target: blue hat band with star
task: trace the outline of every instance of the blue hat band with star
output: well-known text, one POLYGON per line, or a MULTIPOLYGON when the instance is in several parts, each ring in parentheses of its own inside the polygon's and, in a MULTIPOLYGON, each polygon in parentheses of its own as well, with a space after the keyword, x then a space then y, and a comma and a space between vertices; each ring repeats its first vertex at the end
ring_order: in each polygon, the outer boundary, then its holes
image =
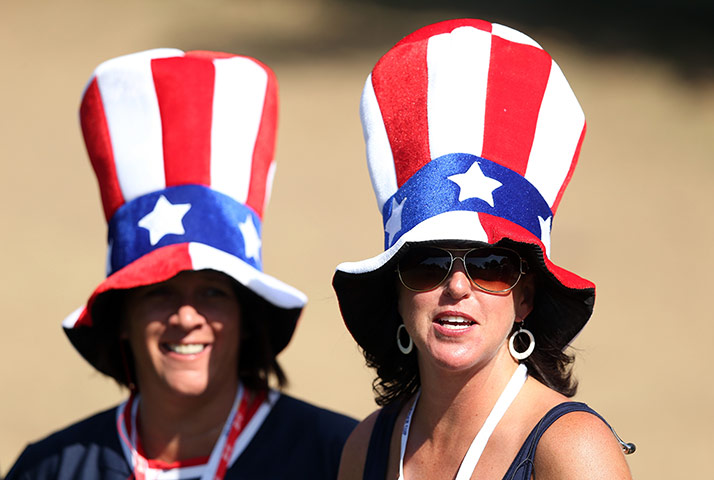
POLYGON ((259 217, 252 209, 228 196, 202 185, 181 185, 150 193, 128 202, 117 210, 108 224, 108 238, 109 246, 107 272, 108 276, 150 252, 169 245, 192 242, 208 245, 238 257, 257 270, 262 272, 261 247, 261 232, 262 224, 259 217))
POLYGON ((468 211, 485 213, 508 220, 524 228, 541 240, 549 239, 553 213, 548 204, 537 189, 524 177, 510 169, 475 155, 463 153, 452 153, 433 159, 414 174, 385 203, 382 211, 385 234, 385 250, 395 244, 400 237, 420 223, 439 214, 454 211, 468 211))

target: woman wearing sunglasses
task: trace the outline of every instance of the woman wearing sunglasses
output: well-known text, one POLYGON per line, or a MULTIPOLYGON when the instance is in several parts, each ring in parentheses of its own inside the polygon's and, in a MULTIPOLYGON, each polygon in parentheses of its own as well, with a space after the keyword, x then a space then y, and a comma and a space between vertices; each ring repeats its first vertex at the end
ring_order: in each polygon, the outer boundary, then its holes
POLYGON ((87 149, 99 183, 109 233, 108 275, 83 306, 62 324, 74 348, 97 369, 130 390, 130 398, 119 406, 85 419, 27 447, 6 479, 96 480, 101 479, 333 479, 337 474, 340 452, 356 421, 279 393, 286 379, 275 356, 289 343, 306 298, 300 291, 262 272, 260 235, 263 211, 271 185, 278 99, 276 78, 269 68, 253 58, 213 52, 184 52, 174 49, 157 49, 112 59, 98 66, 83 94, 80 117, 87 149))
POLYGON ((560 69, 537 43, 523 34, 505 26, 469 19, 438 23, 413 32, 383 56, 368 77, 362 97, 361 110, 370 175, 383 218, 385 252, 371 259, 339 265, 333 281, 345 324, 362 349, 368 365, 376 369, 377 377, 373 385, 379 409, 354 430, 343 453, 339 479, 528 479, 533 478, 624 479, 631 478, 622 450, 633 451, 634 445, 619 441, 605 421, 585 404, 569 401, 577 389, 570 368, 573 358, 564 351, 589 319, 594 301, 594 284, 550 262, 551 222, 575 166, 585 129, 584 115, 560 69))

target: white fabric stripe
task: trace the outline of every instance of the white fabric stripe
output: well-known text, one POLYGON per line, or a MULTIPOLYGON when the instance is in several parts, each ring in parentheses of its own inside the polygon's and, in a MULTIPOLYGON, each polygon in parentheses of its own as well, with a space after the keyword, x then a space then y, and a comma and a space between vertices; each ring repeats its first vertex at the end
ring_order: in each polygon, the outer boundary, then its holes
POLYGON ((85 305, 78 308, 71 313, 63 320, 62 325, 63 329, 71 329, 75 327, 78 320, 80 316, 85 310, 85 305))
POLYGON ((275 278, 257 270, 240 259, 230 254, 204 244, 196 243, 190 243, 188 249, 194 270, 210 269, 222 272, 230 276, 240 283, 278 307, 288 309, 303 307, 308 299, 302 292, 275 278))
POLYGON ((556 63, 552 61, 552 66, 538 118, 525 178, 538 189, 551 208, 570 169, 574 154, 585 124, 584 114, 576 98, 562 72, 556 63))
POLYGON ((447 34, 436 35, 429 40, 427 51, 428 85, 428 109, 429 141, 432 160, 445 154, 458 152, 482 156, 487 86, 490 58, 491 34, 472 27, 460 27, 447 34))
POLYGON ((417 225, 403 235, 388 249, 376 256, 365 260, 353 262, 345 262, 338 265, 336 270, 351 274, 360 274, 377 270, 390 260, 402 247, 406 242, 415 242, 439 240, 460 240, 489 243, 489 238, 481 223, 478 212, 465 211, 446 212, 427 219, 417 225))
POLYGON ((542 47, 534 40, 525 34, 507 26, 499 24, 492 24, 492 34, 512 42, 524 44, 533 46, 542 49, 542 47))
POLYGON ((165 182, 161 120, 151 67, 151 60, 155 58, 182 56, 184 52, 174 49, 158 49, 127 55, 113 60, 108 64, 101 64, 95 72, 105 112, 112 145, 119 184, 126 202, 149 192, 165 188, 165 182), (109 68, 116 71, 108 72, 109 68))
POLYGON ((190 467, 182 467, 169 470, 147 469, 146 476, 146 480, 153 478, 155 480, 187 480, 200 479, 206 469, 206 465, 198 465, 190 467))
POLYGON ((252 60, 244 57, 233 57, 213 60, 215 71, 215 85, 213 101, 213 119, 211 137, 211 184, 212 188, 233 198, 240 203, 246 203, 250 183, 253 152, 263 112, 268 76, 264 69, 252 60))
POLYGON ((393 155, 387 134, 385 125, 372 82, 372 74, 367 78, 361 99, 360 108, 360 113, 366 149, 369 171, 380 213, 386 200, 392 196, 397 190, 397 181, 393 155))

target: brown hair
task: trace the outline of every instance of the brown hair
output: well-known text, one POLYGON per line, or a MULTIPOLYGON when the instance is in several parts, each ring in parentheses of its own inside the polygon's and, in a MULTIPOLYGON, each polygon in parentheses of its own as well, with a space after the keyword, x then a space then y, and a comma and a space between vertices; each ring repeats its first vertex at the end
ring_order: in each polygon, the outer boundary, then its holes
MULTIPOLYGON (((367 366, 375 369, 377 375, 372 384, 376 403, 381 406, 386 406, 396 402, 404 402, 416 393, 421 387, 416 349, 406 355, 399 350, 396 344, 396 332, 402 322, 397 309, 397 281, 395 272, 395 280, 387 283, 392 290, 384 293, 392 300, 375 316, 375 330, 370 336, 372 344, 369 352, 363 349, 363 353, 367 366)), ((574 396, 577 390, 577 382, 572 373, 573 356, 563 351, 558 345, 563 339, 552 338, 543 327, 549 320, 542 315, 545 310, 539 303, 549 301, 543 295, 539 296, 539 291, 543 292, 545 279, 539 269, 535 269, 532 273, 534 281, 535 294, 533 310, 523 323, 534 335, 536 342, 536 349, 528 358, 522 361, 527 367, 530 375, 552 389, 568 397, 574 396)), ((531 264, 535 264, 536 260, 528 249, 518 249, 520 254, 531 264)), ((526 348, 524 336, 520 334, 515 341, 516 350, 522 351, 526 348)), ((514 324, 512 332, 518 329, 518 325, 514 324)), ((518 248, 515 243, 508 248, 518 248)), ((458 246, 460 242, 448 242, 458 246)))

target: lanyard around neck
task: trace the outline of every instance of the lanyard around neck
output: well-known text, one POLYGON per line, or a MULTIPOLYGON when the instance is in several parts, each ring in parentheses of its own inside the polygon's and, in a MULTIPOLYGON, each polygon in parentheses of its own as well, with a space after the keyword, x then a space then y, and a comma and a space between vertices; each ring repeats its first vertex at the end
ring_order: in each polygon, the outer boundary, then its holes
MULTIPOLYGON (((224 477, 236 443, 246 425, 258 408, 264 402, 266 397, 265 392, 258 392, 250 407, 242 385, 239 385, 231 410, 222 429, 220 436, 214 446, 201 476, 201 480, 220 480, 224 477)), ((135 480, 146 480, 150 462, 137 450, 138 442, 137 415, 140 399, 138 395, 128 401, 118 418, 120 433, 123 429, 127 407, 130 407, 130 431, 129 438, 125 435, 121 435, 125 449, 130 456, 135 480)))
MULTIPOLYGON (((502 392, 483 425, 473 440, 458 470, 455 480, 466 480, 470 479, 486 445, 495 428, 523 386, 527 378, 527 366, 520 364, 502 392)), ((413 414, 421 392, 418 392, 405 420, 401 436, 401 443, 399 465, 399 480, 405 480, 403 469, 404 457, 413 414)))

